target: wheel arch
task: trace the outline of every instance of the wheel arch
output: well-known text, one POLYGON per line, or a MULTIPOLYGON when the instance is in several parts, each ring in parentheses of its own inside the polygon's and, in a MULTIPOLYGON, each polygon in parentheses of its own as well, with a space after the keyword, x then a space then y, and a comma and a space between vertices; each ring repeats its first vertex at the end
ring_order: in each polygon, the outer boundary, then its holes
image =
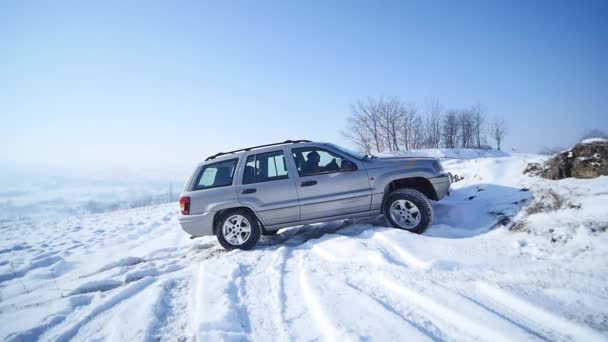
POLYGON ((213 225, 213 233, 216 234, 216 229, 218 225, 217 224, 220 217, 225 213, 230 211, 239 210, 239 209, 244 210, 248 212, 254 217, 256 218, 259 223, 260 227, 264 230, 265 228, 263 223, 260 218, 253 209, 249 208, 251 207, 240 205, 242 206, 237 206, 221 209, 216 212, 215 212, 212 225, 213 225))
POLYGON ((431 182, 427 178, 423 177, 407 177, 393 180, 386 185, 382 202, 381 211, 384 212, 384 203, 389 194, 394 191, 399 189, 408 188, 414 189, 419 191, 432 200, 438 200, 437 195, 435 190, 431 182))

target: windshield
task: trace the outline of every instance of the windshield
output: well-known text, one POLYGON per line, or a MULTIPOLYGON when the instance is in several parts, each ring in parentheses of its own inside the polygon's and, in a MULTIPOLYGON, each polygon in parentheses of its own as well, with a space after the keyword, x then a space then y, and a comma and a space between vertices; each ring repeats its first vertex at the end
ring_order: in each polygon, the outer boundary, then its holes
POLYGON ((366 154, 359 152, 346 148, 333 144, 328 143, 327 145, 332 147, 348 155, 357 159, 362 160, 366 158, 366 154))

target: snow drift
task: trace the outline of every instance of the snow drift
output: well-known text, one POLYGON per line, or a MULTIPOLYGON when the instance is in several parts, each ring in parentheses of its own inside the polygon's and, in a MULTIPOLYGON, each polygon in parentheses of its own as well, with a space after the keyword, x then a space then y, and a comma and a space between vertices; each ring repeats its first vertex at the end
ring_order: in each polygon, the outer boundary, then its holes
POLYGON ((224 251, 212 237, 190 240, 177 223, 177 204, 170 204, 100 214, 27 222, 4 222, 0 227, 0 338, 11 341, 36 340, 199 340, 420 340, 573 340, 596 341, 608 339, 608 262, 608 211, 608 177, 553 181, 521 174, 528 162, 543 162, 544 156, 516 155, 491 158, 448 160, 443 163, 447 170, 465 177, 453 187, 453 196, 434 204, 436 220, 424 236, 384 227, 384 222, 357 222, 341 221, 283 229, 277 236, 265 237, 254 251, 224 251))

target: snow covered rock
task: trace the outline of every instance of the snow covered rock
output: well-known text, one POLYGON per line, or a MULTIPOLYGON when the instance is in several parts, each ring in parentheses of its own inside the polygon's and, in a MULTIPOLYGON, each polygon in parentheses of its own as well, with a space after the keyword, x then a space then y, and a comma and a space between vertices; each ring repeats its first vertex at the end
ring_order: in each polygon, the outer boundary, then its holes
POLYGON ((599 138, 585 140, 571 148, 558 154, 546 162, 542 175, 544 178, 556 180, 570 177, 579 178, 594 178, 603 175, 608 175, 608 140, 599 138))
POLYGON ((533 162, 535 163, 529 163, 526 167, 523 173, 528 175, 531 176, 537 176, 541 174, 543 170, 543 166, 539 163, 533 162))

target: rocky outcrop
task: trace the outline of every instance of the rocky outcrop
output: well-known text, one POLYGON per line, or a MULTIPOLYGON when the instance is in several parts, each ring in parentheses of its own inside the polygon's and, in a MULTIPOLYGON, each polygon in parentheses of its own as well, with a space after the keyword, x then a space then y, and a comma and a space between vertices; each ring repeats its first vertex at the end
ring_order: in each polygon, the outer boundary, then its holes
POLYGON ((526 168, 523 173, 526 174, 528 174, 530 176, 536 176, 541 174, 543 170, 543 166, 539 163, 528 163, 527 167, 526 168))
POLYGON ((558 154, 546 162, 541 173, 544 178, 556 180, 570 177, 579 178, 594 178, 603 175, 608 175, 608 140, 597 138, 585 140, 571 148, 558 154))

